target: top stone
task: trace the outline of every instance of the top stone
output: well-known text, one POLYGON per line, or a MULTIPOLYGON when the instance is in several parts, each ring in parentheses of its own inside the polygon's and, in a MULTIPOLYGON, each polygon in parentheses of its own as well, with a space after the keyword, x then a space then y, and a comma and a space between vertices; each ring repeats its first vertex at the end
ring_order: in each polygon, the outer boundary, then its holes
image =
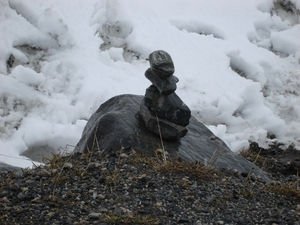
POLYGON ((162 50, 158 50, 153 52, 149 55, 149 60, 152 71, 158 76, 163 79, 165 79, 173 75, 173 74, 175 70, 173 62, 171 56, 166 52, 162 50))

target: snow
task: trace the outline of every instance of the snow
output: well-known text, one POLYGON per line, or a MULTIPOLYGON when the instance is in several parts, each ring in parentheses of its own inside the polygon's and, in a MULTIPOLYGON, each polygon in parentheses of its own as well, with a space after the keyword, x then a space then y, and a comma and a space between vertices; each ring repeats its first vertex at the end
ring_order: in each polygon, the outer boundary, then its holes
POLYGON ((32 166, 33 162, 21 154, 29 149, 37 149, 44 147, 56 152, 71 151, 78 141, 87 121, 100 105, 113 96, 125 93, 143 95, 150 82, 143 76, 149 65, 147 58, 152 51, 160 49, 167 51, 172 57, 175 65, 175 74, 179 79, 176 92, 189 107, 195 117, 226 142, 233 152, 249 148, 249 141, 256 141, 264 148, 274 141, 284 143, 285 147, 291 144, 300 150, 300 23, 299 2, 295 0, 290 1, 294 6, 293 13, 284 11, 272 0, 185 1, 181 0, 149 1, 127 0, 91 0, 87 2, 79 0, 68 1, 50 0, 0 0, 0 161, 13 165, 24 167, 32 166), (15 59, 12 68, 6 65, 12 53, 15 59), (268 138, 275 135, 275 139, 268 138))
POLYGON ((296 56, 296 58, 300 59, 300 54, 299 56, 300 48, 300 44, 299 40, 300 34, 300 24, 297 24, 291 28, 277 33, 273 33, 271 36, 271 42, 274 50, 279 51, 277 52, 282 52, 288 55, 292 55, 296 56))

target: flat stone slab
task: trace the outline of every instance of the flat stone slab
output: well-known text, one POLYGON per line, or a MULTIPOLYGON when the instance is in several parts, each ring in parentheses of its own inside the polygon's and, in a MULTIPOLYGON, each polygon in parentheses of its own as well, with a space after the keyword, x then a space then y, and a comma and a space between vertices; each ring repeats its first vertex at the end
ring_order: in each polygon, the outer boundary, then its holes
MULTIPOLYGON (((103 103, 95 113, 90 118, 83 132, 83 134, 74 151, 77 152, 85 152, 93 150, 102 150, 107 153, 111 153, 122 148, 128 149, 132 148, 137 152, 149 155, 154 155, 154 151, 162 148, 160 137, 147 129, 139 113, 140 106, 144 96, 134 95, 120 95, 114 97, 103 103)), ((204 163, 214 162, 214 166, 218 169, 235 169, 243 173, 253 173, 262 177, 265 181, 269 181, 268 176, 258 167, 244 158, 232 152, 222 140, 214 135, 207 127, 193 117, 191 117, 188 127, 188 133, 179 140, 171 141, 163 140, 164 148, 169 153, 169 157, 176 157, 181 160, 189 162, 198 161, 204 163)))
POLYGON ((147 106, 146 107, 143 100, 140 109, 140 115, 144 122, 146 127, 151 131, 158 135, 161 135, 163 139, 174 140, 179 139, 184 136, 186 135, 187 131, 188 131, 186 127, 173 123, 170 121, 153 115, 150 111, 147 106))
POLYGON ((159 77, 149 68, 150 69, 147 69, 145 73, 145 77, 158 89, 159 93, 164 95, 168 95, 174 92, 175 92, 176 88, 177 88, 176 84, 179 80, 176 76, 172 76, 165 79, 162 79, 159 77))
POLYGON ((160 118, 169 120, 169 121, 182 126, 186 126, 189 124, 189 120, 191 116, 191 112, 190 110, 184 102, 179 98, 175 92, 169 95, 160 95, 155 86, 151 85, 150 87, 146 89, 145 97, 144 99, 144 103, 141 104, 141 108, 143 104, 144 105, 148 106, 150 110, 160 118))

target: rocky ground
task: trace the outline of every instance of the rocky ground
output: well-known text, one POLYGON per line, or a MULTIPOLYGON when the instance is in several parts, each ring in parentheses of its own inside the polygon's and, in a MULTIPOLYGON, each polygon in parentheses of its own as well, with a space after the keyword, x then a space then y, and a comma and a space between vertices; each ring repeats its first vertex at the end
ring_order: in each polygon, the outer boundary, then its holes
POLYGON ((104 155, 99 152, 93 152, 84 154, 78 153, 62 157, 56 154, 47 165, 21 171, 12 172, 2 169, 0 175, 0 224, 167 224, 283 224, 300 225, 300 178, 296 175, 299 169, 300 151, 291 147, 284 151, 280 150, 280 145, 275 145, 268 149, 261 149, 254 142, 249 150, 240 154, 247 159, 254 162, 269 174, 272 181, 267 184, 251 174, 241 174, 236 171, 217 171, 210 167, 195 163, 185 163, 172 160, 165 161, 159 151, 155 157, 143 156, 132 151, 120 151, 112 155, 104 155))

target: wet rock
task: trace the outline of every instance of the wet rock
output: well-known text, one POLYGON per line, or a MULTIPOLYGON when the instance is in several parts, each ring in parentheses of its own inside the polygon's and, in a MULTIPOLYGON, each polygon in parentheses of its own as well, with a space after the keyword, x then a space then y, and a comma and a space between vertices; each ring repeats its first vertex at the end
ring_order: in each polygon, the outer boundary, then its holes
POLYGON ((149 110, 147 106, 145 106, 142 102, 140 110, 140 114, 144 121, 147 128, 154 133, 160 136, 161 135, 164 139, 171 140, 178 139, 186 135, 187 131, 188 131, 186 127, 178 125, 169 121, 165 119, 160 118, 155 115, 149 110))
POLYGON ((162 50, 152 52, 149 56, 149 60, 151 68, 158 76, 162 78, 166 78, 172 76, 175 70, 173 62, 171 56, 166 52, 162 50))
POLYGON ((174 123, 182 126, 186 126, 189 124, 189 120, 191 116, 191 113, 188 107, 184 103, 176 94, 177 93, 173 93, 169 95, 160 95, 156 88, 152 85, 146 91, 144 102, 143 101, 142 105, 146 105, 152 111, 153 115, 157 115, 160 118, 166 119, 174 123))
POLYGON ((5 173, 14 171, 16 172, 20 172, 23 170, 19 167, 12 166, 2 162, 0 162, 0 173, 5 173))
POLYGON ((163 79, 158 76, 149 68, 145 73, 145 77, 149 80, 150 80, 153 85, 157 88, 160 94, 167 95, 173 93, 176 89, 177 88, 176 84, 179 80, 176 76, 172 76, 165 79, 163 79))
MULTIPOLYGON (((110 154, 122 148, 129 149, 133 149, 137 152, 143 153, 147 155, 154 155, 154 151, 161 148, 162 144, 159 136, 150 131, 146 126, 140 114, 139 109, 144 97, 136 95, 122 95, 114 97, 102 104, 96 112, 92 115, 84 129, 82 137, 75 148, 75 152, 86 152, 90 149, 105 151, 104 153, 110 154)), ((208 128, 193 117, 191 117, 189 125, 187 126, 188 132, 185 136, 177 140, 163 140, 165 150, 169 153, 169 157, 178 158, 181 160, 189 162, 197 161, 210 164, 219 169, 235 169, 241 172, 247 173, 251 172, 257 175, 260 175, 263 180, 268 181, 269 179, 263 171, 253 164, 242 157, 232 152, 223 141, 214 135, 208 128)))

